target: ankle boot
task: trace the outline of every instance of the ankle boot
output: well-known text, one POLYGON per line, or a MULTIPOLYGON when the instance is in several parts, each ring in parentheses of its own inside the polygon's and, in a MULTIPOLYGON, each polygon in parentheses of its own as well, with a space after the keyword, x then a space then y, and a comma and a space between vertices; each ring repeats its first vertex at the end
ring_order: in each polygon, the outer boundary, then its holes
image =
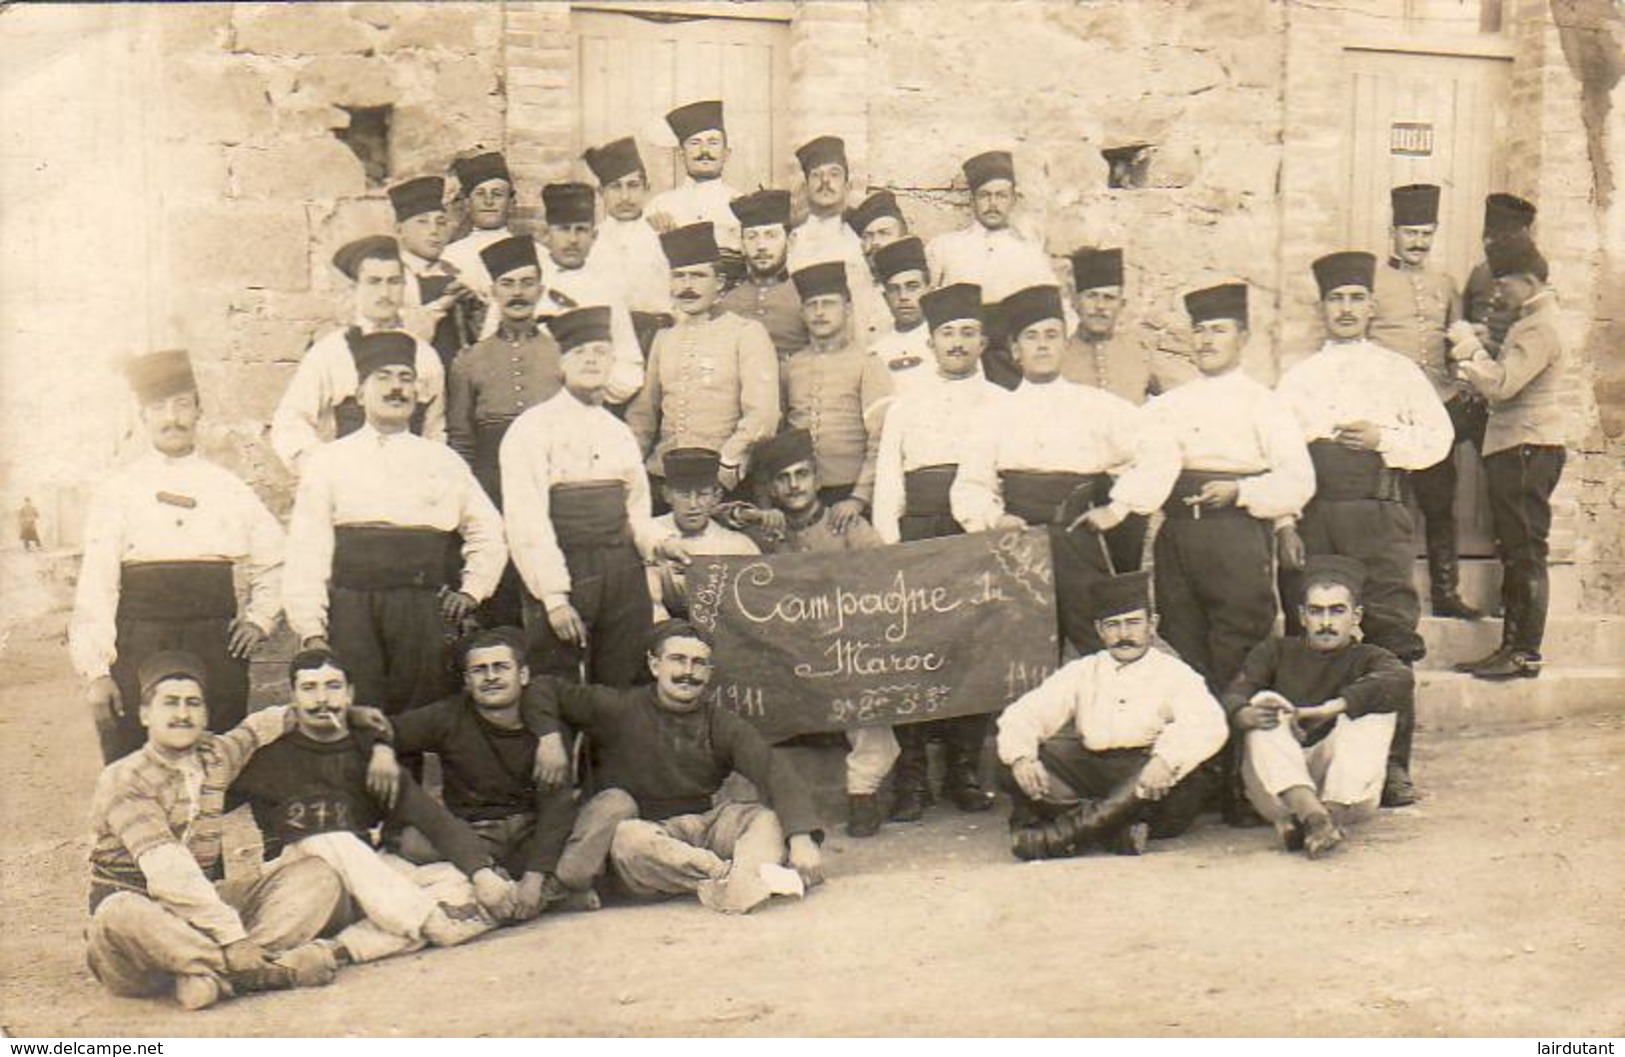
POLYGON ((932 801, 929 785, 929 763, 924 725, 912 724, 896 728, 896 735, 901 751, 892 773, 894 795, 890 818, 896 821, 919 821, 932 801))
POLYGON ((945 738, 946 762, 943 792, 945 797, 951 800, 962 813, 973 813, 985 811, 992 807, 995 799, 994 794, 983 789, 979 780, 981 756, 986 734, 986 721, 981 715, 952 719, 945 738))
POLYGON ((1026 860, 1073 856, 1090 844, 1104 844, 1122 830, 1138 822, 1144 804, 1135 793, 1136 781, 1125 783, 1102 800, 1087 800, 1047 822, 1018 830, 1012 834, 1012 849, 1016 857, 1026 860))

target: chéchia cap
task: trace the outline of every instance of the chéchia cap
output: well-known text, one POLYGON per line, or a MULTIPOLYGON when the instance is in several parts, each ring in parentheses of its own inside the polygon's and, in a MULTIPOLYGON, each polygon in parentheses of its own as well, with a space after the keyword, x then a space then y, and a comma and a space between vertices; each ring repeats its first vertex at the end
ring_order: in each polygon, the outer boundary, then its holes
POLYGON ((405 366, 416 370, 417 341, 411 336, 401 331, 380 331, 369 334, 355 335, 350 340, 350 346, 355 366, 357 379, 363 382, 375 372, 387 366, 405 366))
POLYGON ((541 195, 544 207, 545 222, 549 225, 591 224, 595 219, 596 196, 593 188, 584 183, 565 182, 548 184, 542 190, 541 195))
POLYGON ((839 164, 845 169, 848 165, 844 141, 838 137, 825 135, 813 139, 796 150, 796 156, 804 173, 810 173, 813 169, 826 164, 839 164))
POLYGON ((981 286, 969 283, 956 283, 926 292, 920 299, 920 306, 929 328, 934 330, 946 323, 959 320, 982 320, 981 286))
POLYGON ((788 228, 791 209, 791 193, 783 190, 764 189, 730 200, 730 209, 739 221, 742 229, 776 224, 788 228))
POLYGON ((692 489, 708 487, 717 484, 720 461, 720 454, 712 449, 697 447, 685 447, 668 450, 661 460, 667 486, 679 489, 692 489))
POLYGON ((1245 283, 1233 282, 1188 292, 1184 297, 1185 306, 1193 325, 1216 319, 1233 319, 1245 328, 1248 324, 1248 291, 1245 283))
POLYGON ((534 239, 528 236, 514 236, 491 243, 480 251, 480 256, 488 274, 494 280, 510 272, 525 267, 540 267, 534 239))
POLYGON ((1111 286, 1122 286, 1124 274, 1122 249, 1118 248, 1101 248, 1085 247, 1075 251, 1070 258, 1072 267, 1075 291, 1111 286))
POLYGON ((129 360, 126 366, 127 379, 140 404, 148 404, 183 393, 196 391, 197 387, 188 352, 181 350, 165 350, 138 355, 129 360))
POLYGON ((752 470, 763 480, 770 481, 785 469, 814 457, 812 436, 806 429, 792 428, 760 442, 753 449, 751 459, 752 470))
POLYGON ((452 170, 458 182, 461 194, 465 196, 482 184, 496 179, 512 184, 512 180, 504 156, 498 152, 485 152, 454 160, 452 170))
POLYGON ((611 311, 608 306, 596 305, 572 309, 550 319, 546 325, 563 354, 588 343, 595 342, 609 342, 611 338, 611 311))
POLYGON ((844 261, 828 261, 811 265, 794 272, 791 277, 800 298, 804 302, 819 296, 830 294, 840 294, 850 298, 850 294, 844 261))
POLYGON ((339 248, 332 258, 333 266, 353 282, 357 279, 362 261, 370 259, 400 261, 399 245, 395 237, 380 235, 371 235, 349 242, 339 248))
POLYGON ((1312 268, 1322 299, 1332 291, 1347 286, 1360 286, 1369 291, 1374 287, 1375 258, 1372 254, 1361 251, 1340 251, 1325 255, 1313 262, 1312 268))
POLYGON ((595 148, 588 147, 583 156, 585 162, 601 185, 608 185, 634 172, 647 172, 634 139, 630 137, 624 137, 595 148))
POLYGON ((715 263, 720 255, 716 241, 713 222, 705 221, 680 227, 660 235, 661 246, 671 268, 685 267, 705 263, 715 263))
POLYGON ((928 265, 923 243, 918 237, 908 236, 880 248, 873 254, 873 269, 877 278, 883 283, 904 272, 913 271, 928 273, 928 265))
POLYGON ((393 206, 397 222, 403 222, 415 216, 444 209, 445 179, 434 176, 424 176, 408 180, 389 188, 388 195, 393 206))
POLYGON ((701 132, 712 130, 724 131, 723 104, 720 100, 707 100, 688 103, 671 111, 666 116, 666 121, 679 143, 701 132))
POLYGON ((1091 611, 1094 619, 1101 620, 1140 610, 1150 611, 1150 571, 1141 570, 1114 576, 1098 581, 1092 586, 1091 611))
POLYGON ((879 190, 870 195, 856 206, 848 210, 845 217, 847 223, 855 233, 861 236, 872 223, 884 217, 894 217, 906 226, 906 220, 901 211, 894 194, 888 190, 879 190))
POLYGON ((1397 227, 1426 225, 1437 223, 1441 191, 1439 185, 1427 184, 1410 184, 1396 187, 1391 190, 1392 225, 1397 227))
POLYGON ((1533 225, 1537 215, 1536 206, 1521 197, 1505 193, 1492 193, 1485 199, 1484 236, 1504 235, 1511 232, 1527 229, 1533 225))
POLYGON ((166 679, 179 678, 192 679, 207 693, 207 678, 205 665, 195 654, 186 651, 164 650, 147 656, 139 664, 137 670, 137 682, 144 699, 158 684, 166 679))
POLYGON ((989 151, 974 156, 964 161, 962 168, 969 188, 972 192, 990 180, 1003 179, 1014 181, 1015 177, 1012 155, 1006 151, 989 151))
POLYGON ((1028 327, 1048 319, 1065 320, 1060 287, 1053 285, 1036 285, 1019 290, 1005 298, 999 305, 999 313, 1009 335, 1013 339, 1028 327))

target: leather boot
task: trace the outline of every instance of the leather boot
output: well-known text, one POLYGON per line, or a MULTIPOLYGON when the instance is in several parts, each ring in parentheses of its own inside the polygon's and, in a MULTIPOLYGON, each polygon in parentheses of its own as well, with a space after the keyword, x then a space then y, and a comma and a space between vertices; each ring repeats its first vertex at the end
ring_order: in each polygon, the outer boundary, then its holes
POLYGON ((1519 678, 1534 678, 1539 676, 1543 663, 1540 654, 1528 651, 1514 650, 1506 650, 1491 662, 1474 668, 1470 674, 1476 678, 1495 681, 1519 678))
POLYGON ((1037 826, 1025 827, 1012 833, 1012 850, 1016 857, 1025 860, 1073 856, 1091 844, 1106 844, 1121 831, 1139 822, 1144 803, 1136 794, 1137 779, 1126 782, 1104 799, 1088 800, 1037 826))
POLYGON ((1396 726, 1389 753, 1385 780, 1380 800, 1381 806, 1388 808, 1411 806, 1419 797, 1409 773, 1409 767, 1415 728, 1415 712, 1414 703, 1400 707, 1396 715, 1396 726))
POLYGON ((1436 539, 1430 523, 1428 533, 1427 552, 1432 614, 1438 617, 1471 620, 1483 620, 1484 613, 1464 601, 1459 595, 1459 563, 1452 522, 1449 526, 1449 536, 1436 539))
POLYGON ((927 739, 924 724, 910 724, 894 728, 901 752, 892 773, 894 796, 890 817, 894 821, 919 821, 932 801, 929 785, 929 760, 927 750, 927 739))
POLYGON ((983 789, 979 780, 981 756, 986 734, 986 721, 984 716, 966 716, 949 720, 945 738, 946 762, 943 793, 962 813, 974 813, 986 811, 992 807, 995 799, 994 794, 983 789))
POLYGON ((847 826, 847 834, 854 838, 865 838, 874 836, 882 825, 882 817, 877 797, 873 794, 849 794, 849 816, 847 826))

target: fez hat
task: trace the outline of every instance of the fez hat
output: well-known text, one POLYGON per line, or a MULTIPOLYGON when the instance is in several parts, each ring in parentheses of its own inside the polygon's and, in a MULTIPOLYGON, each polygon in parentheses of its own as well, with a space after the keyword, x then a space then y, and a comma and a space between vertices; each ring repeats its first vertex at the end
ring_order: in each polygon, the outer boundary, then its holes
POLYGON ((848 167, 844 141, 838 137, 825 135, 817 137, 797 149, 795 153, 804 173, 810 173, 812 169, 822 165, 833 163, 841 165, 844 170, 848 167))
POLYGON ((698 447, 684 447, 668 450, 661 460, 667 486, 679 489, 689 489, 709 487, 717 484, 720 464, 720 454, 713 449, 698 447))
POLYGON ((873 254, 873 269, 878 279, 883 283, 900 273, 915 270, 925 273, 929 271, 923 243, 918 237, 908 236, 880 248, 873 254))
POLYGON ((811 432, 800 428, 791 428, 758 443, 752 451, 752 463, 754 471, 762 481, 770 481, 785 469, 815 457, 811 432))
POLYGON ((1369 291, 1374 287, 1375 258, 1372 254, 1361 251, 1340 251, 1325 255, 1313 262, 1312 268, 1322 299, 1334 290, 1346 286, 1360 286, 1369 291))
POLYGON ((723 103, 719 100, 707 100, 689 103, 670 111, 666 116, 667 124, 680 144, 696 134, 710 130, 725 131, 723 115, 723 103))
POLYGON ((933 330, 949 322, 959 320, 982 320, 981 286, 969 283, 957 283, 925 292, 919 303, 929 328, 933 330))
POLYGON ((1303 589, 1306 597, 1310 587, 1327 584, 1346 586, 1356 601, 1360 599, 1366 579, 1366 568, 1360 560, 1349 556, 1332 554, 1311 555, 1306 559, 1303 577, 1303 589))
POLYGON ((1079 292, 1088 289, 1107 286, 1121 286, 1123 282, 1123 257, 1121 248, 1097 249, 1090 246, 1075 250, 1070 259, 1073 273, 1074 291, 1079 292))
POLYGON ((528 236, 514 236, 494 242, 482 249, 479 255, 490 278, 494 280, 514 270, 525 267, 540 267, 534 239, 528 236))
POLYGON ((390 236, 372 235, 348 242, 337 250, 332 259, 333 266, 354 282, 357 278, 362 261, 369 259, 400 260, 398 240, 390 236))
POLYGON ((1548 264, 1526 231, 1512 236, 1490 242, 1486 248, 1486 258, 1492 276, 1496 278, 1517 274, 1531 275, 1545 283, 1549 273, 1548 264))
POLYGON ((1410 184, 1392 188, 1391 195, 1392 223, 1395 227, 1437 224, 1441 189, 1437 184, 1410 184))
POLYGON ((197 385, 187 352, 180 350, 164 350, 136 356, 127 363, 126 372, 129 383, 139 402, 144 405, 183 393, 196 391, 197 385))
POLYGON ((423 176, 406 181, 389 188, 388 195, 394 208, 397 222, 402 222, 421 214, 442 210, 444 206, 445 180, 435 176, 423 176))
POLYGON ((763 189, 731 200, 730 208, 742 227, 746 228, 773 225, 789 226, 791 203, 790 191, 763 189))
POLYGON ((1054 285, 1036 285, 1019 290, 1005 298, 999 305, 998 310, 1009 337, 1013 340, 1027 327, 1047 319, 1064 320, 1064 311, 1059 287, 1054 285))
POLYGON ((494 180, 503 180, 511 185, 512 181, 504 156, 498 152, 485 152, 468 157, 455 160, 452 166, 453 172, 457 179, 461 195, 466 196, 481 184, 494 180))
POLYGON ((564 354, 588 342, 607 342, 611 340, 611 311, 608 306, 594 305, 572 309, 550 319, 546 325, 564 354))
POLYGON ((1232 319, 1244 328, 1248 326, 1248 297, 1247 286, 1243 283, 1227 283, 1190 292, 1184 296, 1185 306, 1193 325, 1216 319, 1232 319))
POLYGON ((596 148, 589 147, 582 157, 601 185, 607 185, 632 173, 646 171, 635 141, 630 137, 623 137, 596 148))
POLYGON ((974 191, 986 182, 996 179, 1015 180, 1012 154, 1005 151, 988 151, 967 159, 962 166, 969 190, 974 191))
POLYGON ((194 653, 178 650, 163 650, 145 657, 137 667, 137 682, 144 700, 159 683, 168 678, 185 678, 193 680, 207 693, 207 675, 205 665, 194 653))
POLYGON ((847 210, 845 220, 854 232, 860 236, 871 223, 883 217, 894 217, 906 225, 906 219, 903 215, 893 193, 888 190, 880 190, 870 195, 855 207, 847 210))
POLYGON ((844 262, 838 261, 827 261, 807 266, 793 273, 791 277, 800 298, 803 302, 825 294, 840 294, 847 297, 851 296, 844 262))
POLYGON ((1510 232, 1526 229, 1532 226, 1537 214, 1536 206, 1524 199, 1507 193, 1492 193, 1485 199, 1484 224, 1484 236, 1503 235, 1510 232))
POLYGON ((1102 620, 1138 610, 1150 610, 1150 573, 1146 570, 1140 570, 1110 577, 1095 583, 1092 588, 1091 613, 1093 619, 1102 620))
POLYGON ((547 184, 541 193, 545 214, 545 222, 549 225, 562 225, 586 223, 593 223, 595 219, 595 191, 588 185, 583 183, 568 182, 547 184))
POLYGON ((354 335, 349 339, 358 381, 363 382, 376 371, 387 366, 404 366, 416 370, 416 339, 402 331, 380 331, 370 334, 354 335))
POLYGON ((715 263, 720 255, 715 238, 713 222, 705 221, 680 227, 659 236, 662 249, 667 259, 670 269, 706 263, 715 263))

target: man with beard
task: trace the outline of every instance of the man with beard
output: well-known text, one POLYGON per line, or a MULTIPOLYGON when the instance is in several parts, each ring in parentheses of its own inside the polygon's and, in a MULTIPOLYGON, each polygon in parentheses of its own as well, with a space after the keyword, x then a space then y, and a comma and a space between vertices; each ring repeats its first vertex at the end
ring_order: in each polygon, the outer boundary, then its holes
POLYGON ((498 873, 480 837, 391 764, 394 756, 387 743, 352 728, 353 688, 346 665, 327 649, 307 649, 297 654, 288 665, 296 729, 256 755, 230 785, 234 802, 248 802, 263 836, 270 871, 284 870, 315 859, 337 873, 356 919, 332 939, 320 941, 338 965, 370 961, 430 945, 452 946, 474 938, 513 916, 515 885, 498 873), (418 867, 374 847, 372 832, 382 824, 389 832, 409 826, 422 833, 449 862, 418 867))
POLYGON ((722 101, 706 100, 686 104, 668 112, 666 121, 679 146, 686 178, 683 183, 650 199, 645 212, 649 223, 662 234, 697 223, 708 222, 712 224, 717 245, 734 257, 741 249, 739 229, 728 204, 741 193, 722 180, 729 152, 722 101))
POLYGON ((740 222, 743 251, 747 270, 746 279, 723 295, 719 303, 722 309, 761 323, 771 338, 781 366, 790 355, 806 347, 809 341, 800 303, 786 269, 787 236, 791 204, 789 191, 761 190, 734 200, 729 206, 740 222))
POLYGON ((634 139, 626 137, 586 151, 583 159, 599 183, 599 194, 603 202, 604 217, 588 255, 587 267, 598 274, 620 277, 623 293, 645 358, 659 329, 672 324, 672 311, 668 270, 657 232, 643 215, 649 191, 648 175, 634 139))
MULTIPOLYGON (((347 243, 336 252, 331 263, 352 283, 355 315, 351 324, 317 338, 304 354, 273 415, 270 433, 271 445, 290 472, 299 476, 309 455, 327 441, 343 437, 360 428, 366 419, 358 402, 357 348, 365 336, 388 331, 405 331, 401 308, 406 284, 398 242, 389 236, 371 236, 347 243)), ((437 443, 445 440, 445 372, 439 356, 432 347, 414 339, 415 393, 417 408, 409 423, 411 431, 437 443)))
POLYGON ((1069 340, 1062 362, 1062 376, 1069 381, 1109 391, 1135 405, 1143 405, 1149 397, 1166 392, 1191 376, 1186 362, 1174 356, 1162 357, 1156 365, 1133 334, 1119 332, 1118 323, 1124 303, 1124 274, 1122 249, 1098 249, 1085 247, 1074 252, 1070 257, 1073 279, 1073 303, 1079 323, 1069 340))
POLYGON ((726 492, 742 481, 750 446, 774 433, 780 418, 780 369, 772 340, 763 325, 724 309, 719 303, 723 288, 717 244, 709 222, 669 231, 660 237, 669 266, 677 323, 657 336, 646 372, 647 384, 628 407, 626 419, 647 459, 648 471, 656 487, 664 474, 663 459, 666 452, 677 447, 706 447, 720 452, 719 481, 726 492))
POLYGON ((396 238, 400 247, 405 281, 402 315, 407 330, 436 349, 444 369, 448 369, 458 350, 473 340, 479 329, 473 315, 478 299, 443 256, 452 226, 444 203, 445 179, 425 175, 391 187, 388 192, 396 217, 396 238))
POLYGON ((165 650, 145 657, 139 667, 139 717, 147 737, 142 749, 108 766, 98 779, 91 809, 92 828, 90 918, 86 931, 87 961, 95 977, 114 994, 138 997, 172 993, 185 1009, 201 1009, 231 994, 329 983, 337 969, 332 954, 312 943, 339 908, 343 892, 337 875, 318 860, 280 864, 247 883, 221 881, 224 791, 258 749, 284 735, 288 709, 264 708, 225 734, 209 734, 205 665, 191 653, 165 650))
POLYGON ((445 696, 448 679, 442 644, 448 625, 456 626, 493 592, 507 558, 500 516, 464 461, 447 446, 414 436, 406 429, 413 410, 414 344, 405 334, 387 332, 365 336, 357 343, 356 366, 366 424, 355 432, 312 453, 295 499, 290 525, 286 591, 288 621, 304 648, 325 648, 329 640, 346 655, 359 701, 394 714, 445 696), (455 588, 451 581, 460 542, 461 573, 455 588))
POLYGON ((527 591, 524 606, 529 668, 536 673, 572 675, 585 663, 594 682, 627 687, 636 679, 652 613, 643 564, 648 557, 687 563, 687 548, 677 539, 660 537, 652 519, 649 488, 636 438, 628 427, 602 407, 612 361, 609 309, 594 305, 557 316, 550 327, 560 343, 563 389, 553 397, 522 415, 504 437, 500 454, 506 522, 513 558, 527 591))
POLYGON ((703 905, 720 912, 745 913, 765 903, 773 894, 798 895, 823 880, 819 830, 809 794, 793 768, 773 752, 748 721, 717 705, 708 691, 714 668, 712 640, 685 620, 666 620, 652 630, 645 659, 655 684, 629 689, 574 685, 559 679, 541 678, 524 705, 527 724, 542 735, 538 756, 539 769, 563 774, 569 767, 560 724, 585 732, 596 749, 599 792, 582 808, 577 828, 584 847, 606 847, 620 883, 635 897, 656 898, 695 893, 703 905), (765 797, 765 803, 714 799, 731 773, 743 774, 765 797))
POLYGON ((961 463, 949 496, 955 520, 970 532, 1035 525, 1049 525, 1060 633, 1082 655, 1100 649, 1089 596, 1093 585, 1113 572, 1132 571, 1140 566, 1147 516, 1164 502, 1180 467, 1177 445, 1135 406, 1108 392, 1066 381, 1059 372, 1066 336, 1060 289, 1052 285, 1018 291, 999 305, 1023 379, 1014 393, 984 403, 980 419, 973 427, 979 436, 961 463))
POLYGON ((998 718, 997 744, 1000 761, 1009 769, 1007 787, 1012 792, 1012 850, 1019 859, 1070 857, 1097 845, 1121 854, 1140 855, 1148 838, 1174 837, 1187 830, 1203 806, 1210 783, 1205 763, 1219 751, 1226 738, 1225 715, 1196 672, 1172 655, 1150 648, 1157 621, 1150 604, 1148 573, 1138 572, 1112 578, 1098 585, 1092 600, 1102 650, 1071 662, 1007 707, 998 718))
POLYGON ((1465 441, 1481 446, 1486 412, 1484 402, 1467 384, 1454 378, 1448 355, 1448 332, 1461 320, 1461 305, 1453 277, 1427 264, 1437 230, 1440 187, 1429 183, 1395 187, 1391 192, 1392 224, 1392 254, 1375 270, 1370 338, 1373 342, 1410 358, 1422 368, 1451 419, 1455 442, 1440 463, 1413 473, 1410 480, 1424 523, 1432 613, 1437 616, 1476 620, 1484 615, 1461 599, 1458 589, 1457 527, 1454 513, 1457 479, 1456 446, 1465 441))
POLYGON ((480 253, 494 243, 513 237, 514 233, 509 227, 510 215, 515 199, 514 187, 504 156, 497 152, 482 152, 471 156, 457 159, 451 165, 458 184, 458 197, 465 205, 472 228, 463 236, 449 243, 440 258, 453 268, 464 284, 481 300, 489 300, 491 279, 480 253))
MULTIPOLYGON (((1370 253, 1342 252, 1322 257, 1313 263, 1328 337, 1325 346, 1287 371, 1276 388, 1295 411, 1315 467, 1316 491, 1298 527, 1277 528, 1284 568, 1301 566, 1304 555, 1342 555, 1362 562, 1366 578, 1362 592, 1364 640, 1412 664, 1427 652, 1417 629, 1421 606, 1412 578, 1414 523, 1405 501, 1403 473, 1436 465, 1450 450, 1455 431, 1431 384, 1416 363, 1367 339, 1376 259, 1370 253)), ((1407 706, 1399 714, 1383 801, 1390 806, 1410 804, 1416 795, 1408 772, 1415 712, 1407 706)), ((1297 597, 1301 592, 1285 577, 1281 597, 1297 597)))
POLYGON ((1243 777, 1248 798, 1257 810, 1274 824, 1286 851, 1304 850, 1311 859, 1326 855, 1343 840, 1343 827, 1373 815, 1384 787, 1390 741, 1395 737, 1397 712, 1414 708, 1414 676, 1408 667, 1382 647, 1354 639, 1363 613, 1361 602, 1366 570, 1358 560, 1346 556, 1318 555, 1308 558, 1299 617, 1307 632, 1301 637, 1271 638, 1257 645, 1222 698, 1233 728, 1244 736, 1243 777))
POLYGON ((879 422, 868 417, 868 411, 892 392, 885 367, 853 341, 851 326, 851 295, 844 264, 834 261, 810 266, 792 274, 811 341, 809 347, 791 357, 785 367, 786 424, 809 431, 819 463, 820 501, 829 505, 830 526, 838 533, 863 514, 872 500, 875 459, 879 441, 879 422))
MULTIPOLYGON (((899 396, 887 411, 877 458, 873 524, 882 541, 892 543, 959 535, 964 531, 952 517, 949 495, 958 467, 975 435, 964 426, 978 418, 985 402, 1005 392, 981 378, 980 359, 983 346, 980 291, 966 283, 926 292, 918 299, 936 370, 936 384, 899 396)), ((928 778, 927 740, 940 735, 947 749, 944 794, 964 813, 991 808, 992 796, 981 788, 978 771, 989 720, 986 713, 898 726, 895 731, 901 752, 893 774, 895 796, 890 817, 898 821, 917 821, 932 800, 928 778)))
MULTIPOLYGON (((520 699, 530 682, 523 635, 517 628, 499 628, 471 634, 460 647, 463 676, 463 692, 394 717, 394 750, 402 755, 436 752, 443 768, 445 806, 480 837, 492 859, 516 882, 512 918, 526 921, 552 907, 595 909, 599 903, 591 886, 608 846, 586 847, 571 834, 577 811, 567 773, 544 784, 531 775, 538 739, 523 726, 520 699)), ((436 862, 444 856, 424 834, 414 828, 403 831, 400 855, 418 863, 436 862)))
MULTIPOLYGON (((660 536, 676 535, 682 540, 691 556, 750 555, 759 553, 757 546, 748 536, 717 523, 713 518, 723 495, 717 477, 721 457, 713 450, 684 447, 667 452, 664 463, 666 472, 662 487, 669 513, 654 520, 660 536)), ((688 615, 685 569, 681 563, 657 560, 648 566, 649 587, 656 620, 688 615)))
POLYGON ((105 763, 127 755, 147 741, 138 722, 138 667, 147 655, 180 648, 203 659, 211 689, 210 717, 217 732, 230 730, 246 716, 249 691, 248 657, 274 631, 282 608, 283 530, 246 482, 196 453, 196 429, 203 407, 187 353, 167 350, 131 360, 128 373, 151 450, 98 486, 91 500, 67 645, 75 668, 88 684, 87 694, 105 763), (233 579, 239 565, 249 586, 246 605, 239 607, 233 579))
MULTIPOLYGON (((861 515, 851 514, 844 524, 836 524, 833 511, 825 506, 813 436, 804 428, 789 428, 758 447, 753 456, 753 472, 764 486, 775 510, 782 515, 783 532, 764 536, 764 553, 844 552, 885 546, 881 538, 861 515)), ((850 749, 844 762, 849 809, 847 833, 856 839, 875 835, 883 822, 877 792, 898 757, 900 749, 890 726, 851 728, 844 733, 850 749)))

